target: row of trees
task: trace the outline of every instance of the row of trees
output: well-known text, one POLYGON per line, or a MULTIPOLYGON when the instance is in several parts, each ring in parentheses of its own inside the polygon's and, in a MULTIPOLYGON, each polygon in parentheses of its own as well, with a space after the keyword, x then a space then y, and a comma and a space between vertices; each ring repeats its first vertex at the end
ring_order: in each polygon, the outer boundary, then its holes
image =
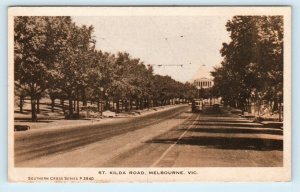
POLYGON ((230 34, 231 40, 229 43, 223 43, 223 46, 220 52, 224 59, 221 64, 221 67, 217 68, 211 73, 214 78, 214 93, 222 97, 226 105, 228 105, 239 108, 245 111, 249 110, 249 105, 254 102, 259 105, 263 101, 267 101, 272 105, 273 111, 278 110, 278 104, 282 104, 283 96, 283 16, 234 16, 226 25, 227 30, 230 34))
POLYGON ((126 110, 130 110, 134 102, 136 109, 153 106, 168 104, 170 100, 174 98, 189 99, 193 98, 196 92, 193 86, 188 83, 183 84, 174 80, 168 76, 154 75, 152 67, 143 63, 140 59, 133 58, 127 53, 117 53, 116 55, 98 50, 94 47, 96 42, 93 36, 93 26, 77 26, 70 17, 15 17, 14 22, 14 62, 15 96, 19 98, 20 112, 26 97, 30 98, 31 104, 32 121, 37 121, 37 116, 39 104, 39 100, 44 97, 49 97, 52 101, 52 111, 56 99, 60 99, 64 110, 64 100, 68 101, 68 111, 69 117, 73 117, 75 111, 79 115, 79 101, 85 107, 88 101, 99 103, 100 100, 105 100, 108 108, 110 100, 116 103, 116 111, 119 112, 120 101, 122 102, 126 110))

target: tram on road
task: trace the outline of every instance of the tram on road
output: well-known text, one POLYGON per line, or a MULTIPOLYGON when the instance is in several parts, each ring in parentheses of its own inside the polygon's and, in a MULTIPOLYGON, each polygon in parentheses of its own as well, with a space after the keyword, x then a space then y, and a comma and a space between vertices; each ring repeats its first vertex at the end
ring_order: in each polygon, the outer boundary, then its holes
POLYGON ((193 99, 192 103, 191 107, 192 105, 192 112, 202 112, 203 110, 203 104, 204 104, 202 99, 193 99))

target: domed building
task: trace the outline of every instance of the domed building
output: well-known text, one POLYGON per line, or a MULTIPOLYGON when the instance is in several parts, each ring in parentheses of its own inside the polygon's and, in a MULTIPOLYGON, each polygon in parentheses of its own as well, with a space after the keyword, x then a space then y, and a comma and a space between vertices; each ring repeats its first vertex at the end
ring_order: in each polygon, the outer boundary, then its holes
POLYGON ((199 78, 194 80, 193 84, 201 89, 204 89, 209 88, 213 86, 213 79, 211 78, 202 77, 204 78, 199 78))

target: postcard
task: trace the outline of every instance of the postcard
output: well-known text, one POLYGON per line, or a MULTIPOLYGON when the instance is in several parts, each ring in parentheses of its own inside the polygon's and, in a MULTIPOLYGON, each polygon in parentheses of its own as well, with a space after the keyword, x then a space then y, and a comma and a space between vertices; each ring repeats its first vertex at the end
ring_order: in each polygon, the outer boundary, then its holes
POLYGON ((286 6, 218 7, 147 7, 8 7, 8 14, 8 125, 8 160, 9 164, 8 177, 10 182, 43 183, 153 182, 184 182, 239 181, 245 182, 270 181, 291 181, 291 7, 286 6))

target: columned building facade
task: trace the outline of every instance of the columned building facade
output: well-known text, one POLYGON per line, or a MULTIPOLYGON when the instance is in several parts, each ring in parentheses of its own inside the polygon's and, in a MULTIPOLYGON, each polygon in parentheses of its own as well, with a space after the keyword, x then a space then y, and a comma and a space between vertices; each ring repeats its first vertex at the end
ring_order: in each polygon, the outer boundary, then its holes
POLYGON ((213 86, 213 80, 209 78, 198 78, 200 79, 195 79, 194 81, 194 85, 198 87, 200 87, 200 89, 204 89, 209 88, 213 86))

